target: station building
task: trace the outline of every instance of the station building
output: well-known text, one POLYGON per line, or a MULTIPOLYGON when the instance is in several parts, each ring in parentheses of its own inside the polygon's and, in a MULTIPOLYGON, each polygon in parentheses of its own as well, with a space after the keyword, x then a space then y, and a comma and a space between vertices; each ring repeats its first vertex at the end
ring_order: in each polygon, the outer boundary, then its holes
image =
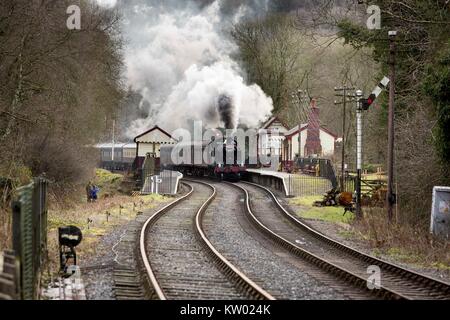
POLYGON ((293 162, 296 157, 305 158, 311 157, 322 158, 329 158, 333 156, 335 152, 337 137, 338 136, 326 128, 320 125, 319 113, 319 109, 316 104, 316 100, 312 100, 310 106, 311 107, 308 118, 308 122, 301 124, 289 129, 290 128, 277 117, 273 116, 262 125, 261 129, 265 129, 269 133, 273 133, 278 132, 279 134, 265 139, 265 141, 259 141, 258 145, 260 153, 266 155, 275 154, 280 156, 280 161, 283 163, 293 162))
POLYGON ((134 139, 136 145, 135 162, 134 166, 139 169, 142 165, 147 155, 150 155, 158 160, 160 157, 160 150, 162 145, 175 144, 176 140, 172 138, 172 136, 164 130, 157 126, 154 126, 153 128, 141 134, 134 139))

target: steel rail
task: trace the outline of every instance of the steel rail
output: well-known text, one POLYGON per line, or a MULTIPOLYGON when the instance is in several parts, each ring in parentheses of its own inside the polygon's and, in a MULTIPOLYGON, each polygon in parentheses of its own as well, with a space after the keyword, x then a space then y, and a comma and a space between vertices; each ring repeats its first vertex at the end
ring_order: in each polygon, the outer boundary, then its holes
POLYGON ((148 219, 146 221, 141 229, 139 241, 139 245, 140 261, 143 265, 145 269, 147 277, 147 281, 146 286, 147 290, 152 290, 154 291, 151 297, 156 296, 160 300, 168 300, 162 289, 159 283, 156 278, 155 274, 151 266, 148 255, 146 249, 146 241, 149 228, 164 214, 170 209, 183 201, 187 199, 194 193, 194 189, 191 185, 185 184, 191 189, 187 194, 173 201, 161 209, 156 212, 148 219))
POLYGON ((193 180, 191 182, 199 183, 209 187, 213 190, 213 194, 211 196, 202 206, 199 210, 195 218, 197 236, 201 238, 202 242, 207 250, 209 254, 223 272, 234 282, 240 287, 244 288, 246 293, 252 297, 259 300, 275 300, 275 298, 250 279, 242 272, 222 255, 213 245, 209 240, 204 231, 203 224, 203 218, 207 208, 211 202, 215 199, 217 192, 216 188, 212 185, 201 181, 193 180))
MULTIPOLYGON (((263 190, 270 195, 275 204, 286 217, 298 227, 309 233, 317 239, 360 260, 370 264, 379 266, 380 268, 397 274, 402 277, 417 283, 421 283, 425 288, 432 289, 441 290, 444 295, 450 295, 450 285, 446 283, 404 268, 392 263, 387 262, 359 251, 330 238, 307 225, 289 212, 286 209, 279 201, 273 192, 267 188, 254 183, 244 182, 244 183, 258 188, 263 190)), ((253 213, 252 215, 252 221, 257 221, 261 228, 267 229, 265 233, 270 233, 271 239, 275 235, 279 241, 283 241, 285 247, 296 247, 295 251, 301 250, 309 254, 314 255, 299 247, 288 240, 281 237, 270 230, 259 221, 253 213)), ((406 294, 383 287, 378 290, 371 290, 371 292, 380 293, 385 297, 399 299, 412 299, 406 294)), ((339 266, 334 266, 363 280, 367 285, 367 280, 339 266)), ((247 199, 247 206, 251 211, 249 200, 249 195, 247 189, 234 185, 245 192, 247 199)), ((361 281, 353 278, 356 282, 362 285, 361 281)), ((316 258, 323 260, 323 258, 317 257, 316 258)), ((333 264, 329 262, 327 264, 333 264)))
MULTIPOLYGON (((357 286, 364 289, 369 290, 367 286, 367 279, 360 276, 323 258, 300 247, 271 230, 260 221, 253 212, 250 205, 250 195, 246 189, 238 185, 230 184, 241 190, 245 195, 246 212, 249 219, 259 230, 273 240, 277 244, 298 256, 318 266, 328 272, 334 273, 357 286)), ((377 296, 381 296, 390 299, 408 299, 400 293, 382 287, 374 292, 377 296)))
MULTIPOLYGON (((202 205, 195 215, 195 231, 197 237, 209 255, 220 270, 248 296, 256 299, 265 300, 274 300, 276 299, 260 287, 226 259, 212 244, 207 237, 203 228, 203 218, 207 208, 215 198, 217 193, 215 187, 207 183, 194 180, 184 180, 205 185, 213 190, 212 194, 202 205)), ((194 193, 194 187, 185 182, 181 182, 190 188, 190 191, 182 197, 172 202, 152 215, 144 224, 141 230, 139 243, 140 255, 140 259, 146 271, 148 281, 147 286, 154 293, 150 295, 160 300, 167 300, 167 297, 158 280, 152 268, 146 249, 146 240, 149 229, 158 219, 172 208, 183 201, 187 200, 194 193)))
POLYGON ((416 272, 400 266, 394 263, 388 262, 362 252, 337 241, 312 228, 287 211, 285 207, 281 204, 273 192, 269 189, 263 186, 248 182, 244 182, 245 184, 252 185, 267 192, 275 202, 277 206, 289 220, 293 222, 297 227, 301 228, 320 240, 361 260, 371 264, 379 266, 382 269, 396 273, 409 280, 424 284, 428 288, 440 290, 445 294, 450 296, 450 284, 416 272))

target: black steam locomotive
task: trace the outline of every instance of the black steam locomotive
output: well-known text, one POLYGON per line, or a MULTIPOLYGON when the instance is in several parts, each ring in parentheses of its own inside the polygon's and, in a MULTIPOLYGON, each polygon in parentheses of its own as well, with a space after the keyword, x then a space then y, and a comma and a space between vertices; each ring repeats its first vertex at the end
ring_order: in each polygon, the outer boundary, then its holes
POLYGON ((187 176, 205 177, 206 176, 216 178, 220 180, 235 181, 241 180, 244 176, 246 172, 245 161, 241 160, 241 153, 238 148, 236 140, 229 138, 220 142, 215 140, 199 142, 179 143, 174 146, 173 145, 161 147, 161 169, 178 171, 187 176))

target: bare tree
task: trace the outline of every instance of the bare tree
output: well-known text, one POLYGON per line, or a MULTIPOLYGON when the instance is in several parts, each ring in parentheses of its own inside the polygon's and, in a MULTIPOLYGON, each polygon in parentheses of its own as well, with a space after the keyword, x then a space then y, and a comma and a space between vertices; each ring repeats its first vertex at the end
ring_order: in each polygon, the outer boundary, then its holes
POLYGON ((83 179, 83 172, 89 172, 93 164, 86 155, 85 147, 95 142, 106 129, 100 120, 114 115, 122 95, 120 76, 122 61, 120 54, 121 43, 118 31, 119 14, 112 10, 104 10, 85 0, 79 2, 82 12, 82 30, 69 30, 66 26, 66 8, 73 3, 68 1, 41 0, 37 1, 15 0, 5 0, 0 3, 0 91, 0 151, 3 156, 0 165, 0 175, 15 178, 15 173, 22 167, 30 168, 33 175, 45 173, 62 184, 83 179), (22 148, 16 147, 19 140, 22 148))

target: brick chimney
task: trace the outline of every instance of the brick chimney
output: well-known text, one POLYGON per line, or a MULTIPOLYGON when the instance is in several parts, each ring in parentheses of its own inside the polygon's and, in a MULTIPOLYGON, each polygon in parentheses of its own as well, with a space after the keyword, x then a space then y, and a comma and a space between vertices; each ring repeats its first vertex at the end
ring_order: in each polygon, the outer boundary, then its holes
POLYGON ((321 156, 322 152, 321 142, 320 137, 320 126, 319 113, 319 109, 316 105, 316 100, 312 98, 311 103, 311 109, 309 115, 307 131, 307 137, 305 147, 305 156, 307 157, 312 155, 316 155, 321 156))

